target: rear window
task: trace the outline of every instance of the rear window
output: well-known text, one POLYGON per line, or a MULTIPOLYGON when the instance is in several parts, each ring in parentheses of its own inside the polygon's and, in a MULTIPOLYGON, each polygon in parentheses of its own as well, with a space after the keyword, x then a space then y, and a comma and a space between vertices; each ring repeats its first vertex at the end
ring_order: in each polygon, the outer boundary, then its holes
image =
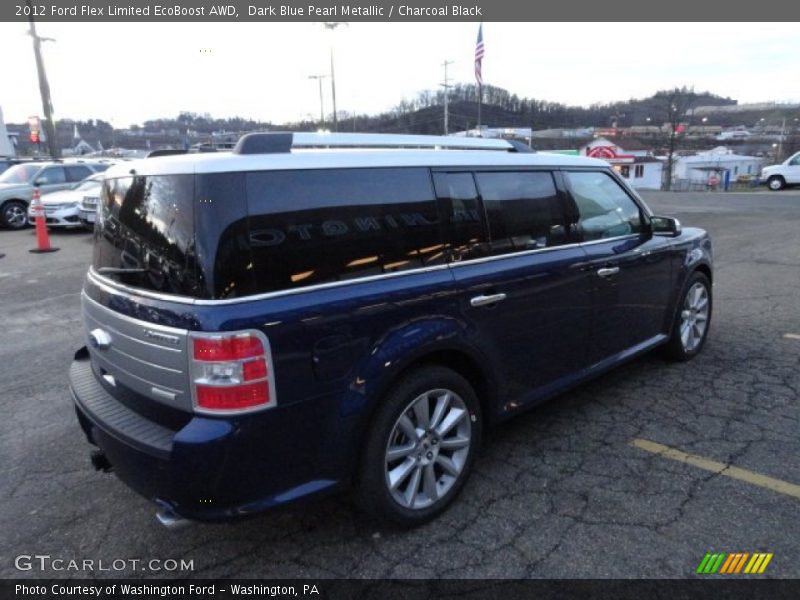
POLYGON ((423 168, 378 169, 345 169, 290 171, 268 171, 247 174, 246 189, 250 220, 250 246, 252 251, 255 285, 264 292, 404 271, 445 263, 437 210, 428 170, 423 168))
POLYGON ((100 273, 127 285, 153 291, 192 296, 204 296, 197 274, 194 246, 194 178, 191 174, 147 177, 137 176, 109 180, 104 183, 97 215, 93 264, 100 273))

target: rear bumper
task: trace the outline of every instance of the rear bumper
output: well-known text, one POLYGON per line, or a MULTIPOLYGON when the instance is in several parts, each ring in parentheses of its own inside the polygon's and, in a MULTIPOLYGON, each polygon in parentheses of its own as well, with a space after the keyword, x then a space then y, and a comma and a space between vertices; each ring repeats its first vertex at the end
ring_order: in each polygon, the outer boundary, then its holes
MULTIPOLYGON (((248 515, 304 498, 336 490, 347 478, 347 440, 330 431, 333 403, 315 399, 313 408, 306 402, 234 419, 192 416, 184 427, 174 430, 149 420, 120 403, 96 378, 89 359, 79 351, 70 369, 70 385, 79 422, 89 441, 104 452, 117 476, 130 487, 147 498, 169 507, 181 516, 195 520, 213 521, 248 515)), ((348 426, 338 433, 347 435, 348 426)))

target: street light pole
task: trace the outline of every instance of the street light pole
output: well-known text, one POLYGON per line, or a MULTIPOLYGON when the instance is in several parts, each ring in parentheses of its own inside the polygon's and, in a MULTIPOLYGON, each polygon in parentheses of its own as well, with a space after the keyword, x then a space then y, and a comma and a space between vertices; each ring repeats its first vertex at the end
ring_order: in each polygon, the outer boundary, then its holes
POLYGON ((32 0, 25 0, 29 10, 29 34, 32 38, 43 110, 45 117, 44 127, 50 154, 52 158, 59 158, 60 155, 56 138, 55 128, 53 120, 53 111, 49 85, 41 53, 41 41, 56 41, 51 38, 44 38, 37 35, 35 23, 33 17, 34 11, 32 5, 32 0))
POLYGON ((319 88, 320 112, 320 128, 324 128, 324 106, 323 101, 322 80, 327 76, 323 75, 311 75, 307 78, 317 80, 319 88))
POLYGON ((445 60, 442 64, 444 71, 444 81, 440 84, 444 89, 444 134, 449 135, 449 89, 448 66, 454 62, 445 60))
MULTIPOLYGON (((336 89, 335 82, 334 59, 334 53, 333 40, 331 37, 330 44, 330 69, 331 85, 333 109, 333 127, 335 132, 338 131, 338 119, 336 103, 336 89)), ((324 27, 332 32, 338 27, 342 25, 347 25, 347 23, 339 22, 324 22, 324 27)))

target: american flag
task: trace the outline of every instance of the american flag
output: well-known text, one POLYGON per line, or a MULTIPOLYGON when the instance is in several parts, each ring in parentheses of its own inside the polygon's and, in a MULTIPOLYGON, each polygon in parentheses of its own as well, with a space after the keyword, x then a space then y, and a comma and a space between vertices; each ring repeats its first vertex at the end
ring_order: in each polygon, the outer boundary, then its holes
POLYGON ((482 60, 484 56, 484 46, 482 32, 482 23, 479 27, 475 50, 475 77, 478 84, 482 85, 483 81, 482 76, 482 60))

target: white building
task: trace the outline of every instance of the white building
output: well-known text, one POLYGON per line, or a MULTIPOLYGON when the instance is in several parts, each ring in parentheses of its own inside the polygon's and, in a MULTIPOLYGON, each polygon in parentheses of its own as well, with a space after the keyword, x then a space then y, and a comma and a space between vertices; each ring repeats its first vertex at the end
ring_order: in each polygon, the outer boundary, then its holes
POLYGON ((625 144, 624 149, 620 144, 603 137, 599 137, 580 148, 579 154, 605 160, 635 189, 661 189, 663 172, 663 165, 662 161, 654 157, 648 149, 639 142, 632 139, 626 139, 620 142, 625 144))
POLYGON ((706 183, 715 176, 722 185, 726 180, 733 182, 740 178, 752 178, 758 176, 764 162, 762 158, 735 154, 728 148, 721 146, 709 151, 690 156, 678 157, 673 168, 673 180, 686 180, 696 183, 706 183))

